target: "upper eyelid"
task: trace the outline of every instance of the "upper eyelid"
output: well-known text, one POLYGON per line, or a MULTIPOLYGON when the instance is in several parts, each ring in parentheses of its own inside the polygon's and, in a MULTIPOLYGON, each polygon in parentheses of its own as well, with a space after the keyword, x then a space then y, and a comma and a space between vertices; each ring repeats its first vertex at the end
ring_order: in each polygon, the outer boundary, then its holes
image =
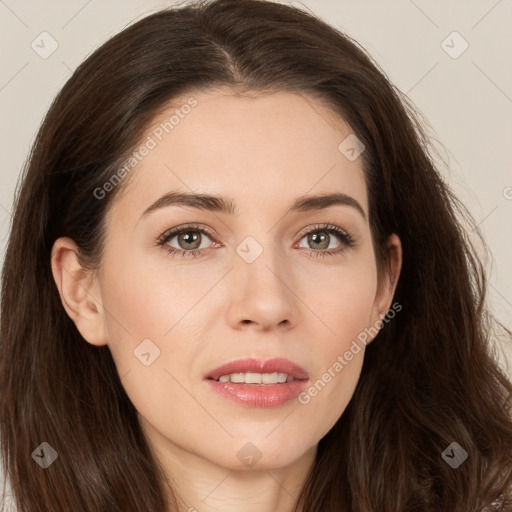
POLYGON ((199 225, 184 225, 186 226, 172 228, 164 232, 158 239, 158 242, 165 243, 171 239, 178 235, 182 232, 188 230, 193 231, 195 230, 204 233, 213 239, 216 238, 214 234, 210 232, 210 229, 204 227, 199 225))

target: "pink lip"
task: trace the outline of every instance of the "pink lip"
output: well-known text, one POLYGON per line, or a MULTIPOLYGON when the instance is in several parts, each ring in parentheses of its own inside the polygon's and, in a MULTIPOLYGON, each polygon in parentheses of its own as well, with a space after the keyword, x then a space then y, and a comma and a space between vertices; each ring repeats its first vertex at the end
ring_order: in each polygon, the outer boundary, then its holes
POLYGON ((270 408, 279 406, 297 397, 305 387, 309 378, 307 372, 301 367, 286 359, 278 358, 265 361, 256 359, 246 358, 226 364, 212 371, 204 378, 212 390, 227 399, 248 407, 270 408), (261 373, 284 373, 294 377, 292 381, 276 385, 226 383, 216 381, 220 376, 235 373, 248 373, 246 372, 261 373))

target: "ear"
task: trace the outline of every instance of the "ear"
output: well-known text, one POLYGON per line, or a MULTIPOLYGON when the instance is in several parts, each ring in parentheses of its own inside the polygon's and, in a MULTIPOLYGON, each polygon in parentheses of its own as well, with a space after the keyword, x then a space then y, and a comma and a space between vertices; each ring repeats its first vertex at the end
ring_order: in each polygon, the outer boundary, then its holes
POLYGON ((397 234, 392 234, 388 239, 386 243, 387 255, 388 260, 387 264, 378 280, 377 289, 371 315, 370 331, 373 332, 372 336, 369 340, 369 342, 374 339, 383 324, 382 319, 390 309, 402 267, 402 248, 400 239, 397 234))
POLYGON ((65 236, 56 240, 53 246, 51 256, 51 264, 53 276, 59 292, 63 306, 84 339, 93 345, 99 346, 107 344, 106 332, 104 318, 104 310, 102 305, 100 289, 95 271, 83 269, 77 258, 78 248, 73 240, 65 236))

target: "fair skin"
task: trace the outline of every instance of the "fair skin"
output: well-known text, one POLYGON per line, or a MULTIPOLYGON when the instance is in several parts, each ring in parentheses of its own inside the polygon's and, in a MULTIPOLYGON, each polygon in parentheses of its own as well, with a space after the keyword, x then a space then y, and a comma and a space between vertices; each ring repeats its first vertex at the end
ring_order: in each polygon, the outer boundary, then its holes
MULTIPOLYGON (((319 440, 332 428, 352 398, 364 359, 364 346, 332 380, 306 404, 295 399, 274 408, 249 407, 229 401, 211 391, 203 379, 206 373, 225 363, 244 357, 267 359, 283 356, 306 369, 311 387, 366 328, 373 326, 390 309, 402 262, 400 239, 393 234, 388 241, 390 268, 378 278, 368 216, 368 202, 361 157, 350 162, 337 148, 353 130, 312 97, 286 92, 240 96, 229 90, 193 94, 199 103, 139 163, 107 216, 105 252, 99 270, 82 270, 75 255, 76 245, 68 238, 57 239, 52 251, 52 267, 63 305, 87 343, 109 346, 126 392, 136 408, 147 439, 182 500, 183 510, 239 512, 291 511, 312 465, 319 440), (239 215, 169 205, 144 216, 143 212, 168 191, 203 193, 232 198, 239 215), (200 238, 201 256, 194 258, 168 254, 166 247, 156 245, 160 236, 172 228, 192 223, 208 230, 213 236, 191 232, 200 238), (284 214, 298 196, 342 192, 360 204, 365 216, 354 207, 343 203, 322 209, 284 214), (334 234, 327 234, 325 245, 307 236, 309 230, 319 235, 326 230, 312 228, 325 223, 342 228, 354 238, 354 246, 347 246, 334 234), (161 351, 159 357, 146 367, 133 352, 147 338, 161 351), (251 264, 239 255, 236 248, 250 235, 264 251, 251 264), (262 456, 249 468, 236 455, 250 441, 262 456), (344 249, 322 259, 313 253, 344 249)), ((199 246, 176 235, 167 245, 184 253, 199 246)), ((152 127, 169 118, 189 96, 161 112, 152 127)))

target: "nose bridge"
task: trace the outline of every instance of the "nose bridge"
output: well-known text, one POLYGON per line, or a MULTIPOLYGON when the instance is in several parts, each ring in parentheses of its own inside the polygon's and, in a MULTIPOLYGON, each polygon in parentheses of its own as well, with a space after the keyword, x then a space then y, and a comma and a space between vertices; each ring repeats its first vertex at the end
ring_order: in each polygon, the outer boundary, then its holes
POLYGON ((235 248, 236 254, 233 277, 233 309, 236 319, 231 320, 245 323, 249 320, 261 324, 278 324, 286 320, 291 321, 294 314, 295 302, 292 283, 293 277, 290 268, 285 259, 285 252, 284 247, 274 240, 273 231, 266 232, 262 229, 259 234, 247 235, 235 248))
POLYGON ((236 247, 235 250, 237 257, 236 267, 240 278, 249 280, 253 285, 257 283, 265 283, 266 287, 276 285, 280 287, 284 286, 283 282, 286 278, 286 268, 288 268, 284 259, 284 249, 278 242, 273 239, 272 231, 266 232, 262 231, 258 234, 246 236, 236 247))

